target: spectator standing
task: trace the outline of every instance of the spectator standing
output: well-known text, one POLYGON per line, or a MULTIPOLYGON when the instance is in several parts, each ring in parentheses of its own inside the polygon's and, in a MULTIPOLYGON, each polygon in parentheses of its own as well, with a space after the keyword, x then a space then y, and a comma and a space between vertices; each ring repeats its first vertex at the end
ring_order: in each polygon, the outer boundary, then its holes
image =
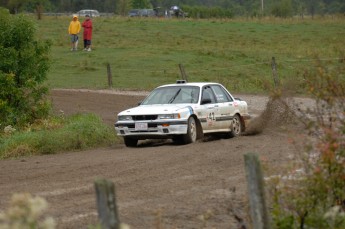
POLYGON ((68 31, 71 37, 71 51, 75 51, 77 50, 78 42, 78 35, 80 31, 81 27, 80 23, 77 16, 73 16, 73 20, 70 23, 68 31))
POLYGON ((89 15, 87 15, 85 16, 85 20, 82 24, 83 29, 84 28, 83 36, 84 42, 84 51, 91 51, 91 47, 92 31, 92 22, 89 15))

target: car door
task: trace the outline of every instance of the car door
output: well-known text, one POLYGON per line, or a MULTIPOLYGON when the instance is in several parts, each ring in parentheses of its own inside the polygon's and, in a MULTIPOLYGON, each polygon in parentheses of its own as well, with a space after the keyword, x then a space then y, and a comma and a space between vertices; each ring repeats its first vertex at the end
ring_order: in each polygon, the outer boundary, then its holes
POLYGON ((216 110, 216 128, 220 131, 228 131, 232 124, 232 119, 235 112, 235 109, 233 105, 233 99, 231 96, 222 86, 218 85, 211 85, 210 87, 215 96, 216 104, 215 102, 216 110))
POLYGON ((217 124, 216 124, 218 109, 217 111, 218 106, 217 106, 215 97, 210 86, 205 86, 202 88, 201 101, 201 111, 200 120, 204 133, 211 132, 213 132, 215 128, 216 130, 217 128, 217 124))

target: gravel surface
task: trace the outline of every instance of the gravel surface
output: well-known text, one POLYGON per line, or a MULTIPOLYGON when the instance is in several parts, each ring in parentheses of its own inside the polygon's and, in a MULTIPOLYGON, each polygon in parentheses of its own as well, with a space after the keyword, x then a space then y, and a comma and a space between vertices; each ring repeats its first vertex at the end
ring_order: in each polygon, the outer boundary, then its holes
MULTIPOLYGON (((6 209, 11 195, 18 192, 28 192, 45 198, 49 204, 48 214, 58 222, 57 228, 86 228, 97 223, 97 216, 94 181, 99 178, 105 178, 113 181, 116 187, 116 197, 121 221, 128 224, 133 228, 147 229, 152 228, 191 228, 240 228, 235 218, 234 213, 248 223, 248 216, 246 182, 243 161, 243 155, 250 152, 255 153, 269 165, 279 165, 289 161, 290 156, 296 153, 296 147, 288 140, 294 135, 277 125, 273 128, 269 127, 256 134, 229 139, 204 139, 194 144, 184 145, 174 145, 171 141, 153 142, 143 142, 136 148, 128 148, 121 144, 114 146, 77 152, 64 152, 54 155, 48 155, 0 161, 0 210, 6 209)), ((106 124, 113 125, 117 113, 136 104, 146 96, 148 92, 135 92, 108 90, 101 91, 79 90, 53 90, 51 96, 55 112, 68 115, 79 112, 92 112, 100 115, 106 124)), ((234 95, 248 101, 250 113, 259 116, 265 109, 268 98, 263 96, 245 95, 234 95)), ((311 101, 300 99, 310 105, 311 101)))

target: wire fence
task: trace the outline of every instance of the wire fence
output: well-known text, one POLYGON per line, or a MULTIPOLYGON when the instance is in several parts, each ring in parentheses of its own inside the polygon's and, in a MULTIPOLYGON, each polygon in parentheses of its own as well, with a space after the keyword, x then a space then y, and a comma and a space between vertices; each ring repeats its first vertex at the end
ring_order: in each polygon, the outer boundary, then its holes
MULTIPOLYGON (((185 66, 190 69, 186 71, 190 72, 188 73, 207 71, 216 71, 227 70, 235 68, 244 68, 248 67, 264 65, 271 66, 271 60, 266 61, 248 64, 237 64, 229 65, 225 67, 216 67, 199 68, 200 65, 192 64, 188 64, 184 63, 185 66), (190 70, 196 68, 197 68, 197 70, 190 70)), ((284 60, 278 59, 277 61, 279 65, 284 66, 285 63, 293 63, 308 62, 313 63, 311 62, 322 61, 340 61, 338 62, 344 61, 345 63, 345 57, 341 58, 320 58, 306 59, 284 60)), ((174 67, 168 68, 170 67, 165 67, 163 68, 158 68, 150 70, 144 70, 147 72, 156 73, 160 73, 170 71, 177 71, 178 69, 174 67)), ((123 71, 140 72, 144 71, 143 70, 142 68, 122 68, 119 70, 123 71)))

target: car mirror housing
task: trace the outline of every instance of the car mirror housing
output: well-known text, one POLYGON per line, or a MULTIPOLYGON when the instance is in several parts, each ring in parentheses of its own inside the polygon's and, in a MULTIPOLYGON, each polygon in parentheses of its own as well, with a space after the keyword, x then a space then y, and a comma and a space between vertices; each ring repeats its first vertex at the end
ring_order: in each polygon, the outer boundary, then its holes
POLYGON ((209 98, 204 98, 203 100, 202 98, 201 105, 202 105, 206 104, 211 103, 211 99, 209 98))

